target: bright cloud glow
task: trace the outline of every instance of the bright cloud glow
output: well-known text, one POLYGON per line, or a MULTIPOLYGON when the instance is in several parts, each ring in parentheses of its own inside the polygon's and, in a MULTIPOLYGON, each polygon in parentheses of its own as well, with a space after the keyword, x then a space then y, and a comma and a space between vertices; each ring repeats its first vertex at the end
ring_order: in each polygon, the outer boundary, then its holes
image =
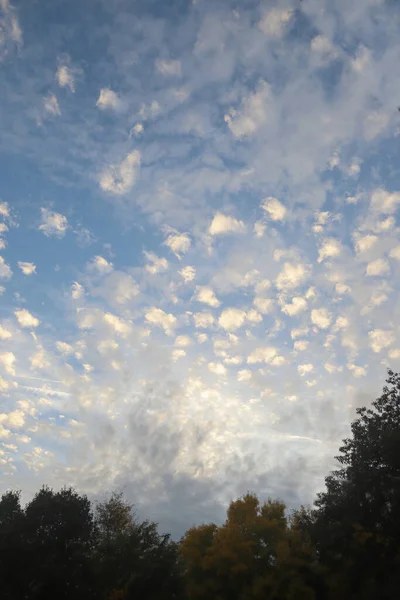
POLYGON ((55 237, 62 238, 65 234, 69 226, 68 223, 67 218, 63 215, 59 213, 51 211, 45 208, 41 208, 41 224, 38 229, 43 232, 47 237, 55 237))
POLYGON ((19 309, 14 312, 16 318, 20 326, 24 328, 35 328, 39 326, 40 321, 35 317, 26 309, 19 309))
POLYGON ((120 100, 117 94, 113 90, 106 88, 102 88, 100 91, 99 97, 96 103, 96 105, 99 109, 104 110, 109 109, 118 110, 120 106, 120 100))
POLYGON ((269 218, 273 221, 282 221, 285 217, 287 212, 285 206, 275 198, 269 197, 263 201, 261 205, 262 209, 266 212, 269 218))
POLYGON ((214 217, 209 228, 209 233, 214 236, 223 234, 232 233, 239 233, 244 231, 245 227, 243 222, 236 219, 230 216, 227 216, 220 213, 217 213, 214 217))
POLYGON ((18 266, 21 270, 23 274, 28 276, 36 273, 36 267, 35 263, 18 261, 18 266))

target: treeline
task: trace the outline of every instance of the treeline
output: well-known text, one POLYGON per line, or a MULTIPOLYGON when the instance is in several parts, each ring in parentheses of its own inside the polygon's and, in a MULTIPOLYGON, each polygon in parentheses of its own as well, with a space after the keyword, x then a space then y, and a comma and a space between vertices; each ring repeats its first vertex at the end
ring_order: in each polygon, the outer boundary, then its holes
POLYGON ((339 469, 326 477, 326 490, 318 496, 313 508, 302 507, 289 515, 283 502, 271 500, 261 504, 255 494, 249 493, 230 504, 224 525, 205 524, 189 529, 179 543, 159 534, 155 523, 136 519, 132 506, 118 494, 93 507, 87 497, 67 488, 56 492, 44 486, 25 507, 21 506, 19 493, 12 491, 4 493, 0 501, 0 599, 7 600, 284 600, 395 599, 400 595, 400 375, 389 371, 387 385, 370 409, 358 409, 358 418, 352 423, 352 433, 339 450, 339 469))

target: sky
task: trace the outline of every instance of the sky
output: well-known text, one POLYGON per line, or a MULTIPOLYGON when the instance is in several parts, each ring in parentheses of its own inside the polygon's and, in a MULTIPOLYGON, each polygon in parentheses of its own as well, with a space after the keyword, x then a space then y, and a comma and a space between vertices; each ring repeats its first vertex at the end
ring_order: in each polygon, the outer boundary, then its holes
POLYGON ((400 5, 390 0, 279 0, 275 1, 187 0, 0 0, 0 396, 0 490, 21 489, 27 501, 43 483, 57 488, 68 484, 94 498, 119 489, 134 503, 140 516, 154 520, 177 539, 191 525, 222 520, 229 502, 251 489, 262 499, 281 498, 290 507, 312 502, 330 470, 358 406, 367 405, 380 394, 388 368, 400 371, 399 236, 400 46, 400 5))

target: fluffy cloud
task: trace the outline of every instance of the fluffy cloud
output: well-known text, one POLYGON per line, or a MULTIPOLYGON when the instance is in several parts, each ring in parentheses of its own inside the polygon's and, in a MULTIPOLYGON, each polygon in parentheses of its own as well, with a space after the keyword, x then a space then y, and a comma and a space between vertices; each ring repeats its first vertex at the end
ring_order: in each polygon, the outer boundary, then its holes
POLYGON ((288 9, 272 8, 264 14, 260 22, 259 23, 259 27, 264 34, 270 37, 277 38, 281 37, 284 33, 286 28, 292 17, 293 11, 288 9))
POLYGON ((59 86, 63 88, 68 87, 71 92, 75 92, 75 84, 74 71, 65 65, 60 65, 57 70, 56 75, 56 79, 59 86))
POLYGON ((284 220, 287 211, 284 205, 275 198, 271 197, 267 197, 261 204, 262 209, 266 212, 269 218, 273 221, 280 221, 284 220))
POLYGON ((239 110, 231 109, 229 113, 225 115, 225 121, 232 133, 237 138, 241 138, 256 133, 260 126, 266 121, 268 113, 268 106, 271 98, 270 89, 266 82, 262 82, 257 91, 247 96, 243 99, 241 108, 239 110))
POLYGON ((304 364, 298 365, 297 369, 299 373, 302 377, 310 373, 314 370, 314 366, 310 363, 306 364, 304 364))
POLYGON ((392 331, 380 329, 376 329, 368 332, 370 346, 375 353, 379 353, 383 349, 388 347, 395 342, 395 337, 392 331))
POLYGON ((59 213, 51 211, 45 208, 41 208, 41 224, 38 229, 43 232, 47 237, 56 237, 60 238, 64 236, 69 226, 68 223, 67 218, 63 215, 59 213))
POLYGON ((357 253, 362 253, 367 251, 373 247, 376 243, 379 238, 375 235, 370 234, 360 235, 357 231, 354 236, 354 243, 355 249, 357 253))
POLYGON ((102 88, 100 91, 99 97, 95 105, 102 110, 110 109, 117 110, 119 109, 121 102, 118 96, 115 92, 108 88, 102 88))
POLYGON ((5 262, 4 258, 0 256, 0 278, 3 279, 7 279, 11 278, 13 273, 11 269, 7 263, 5 262))
POLYGON ((145 316, 146 321, 152 325, 162 328, 167 335, 172 335, 177 323, 177 320, 175 316, 171 314, 169 314, 158 308, 153 307, 146 311, 145 316))
POLYGON ((245 230, 245 226, 243 222, 236 219, 230 216, 223 215, 222 213, 217 213, 214 217, 210 225, 209 229, 209 233, 214 236, 223 234, 232 233, 240 233, 245 230))
POLYGON ((311 320, 314 325, 321 329, 327 329, 331 322, 332 316, 330 312, 325 308, 321 308, 319 309, 313 309, 311 312, 311 320))
POLYGON ((220 306, 220 302, 216 296, 214 291, 208 286, 197 286, 196 290, 195 299, 199 302, 206 304, 212 307, 216 307, 220 306))
POLYGON ((388 214, 394 214, 400 205, 400 192, 388 192, 382 188, 378 188, 373 191, 371 195, 371 209, 377 213, 388 214))
POLYGON ((88 271, 94 271, 104 275, 110 273, 113 269, 113 264, 105 259, 104 257, 97 255, 88 263, 87 267, 88 271))
POLYGON ((246 317, 246 313, 240 309, 232 308, 228 308, 223 310, 218 320, 218 324, 223 328, 228 331, 233 331, 239 328, 244 324, 246 317))
POLYGON ((15 368, 14 366, 16 359, 15 355, 11 352, 5 352, 0 354, 0 363, 6 372, 11 375, 15 375, 15 368))
POLYGON ((323 244, 319 250, 318 262, 320 263, 324 261, 325 259, 338 257, 341 253, 341 245, 339 241, 330 237, 329 239, 324 240, 323 244))
POLYGON ((389 254, 390 258, 400 261, 400 245, 391 249, 389 254))
POLYGON ((168 261, 164 257, 160 258, 155 253, 151 252, 145 252, 146 259, 149 261, 145 268, 148 273, 155 275, 160 272, 166 271, 168 268, 168 261))
POLYGON ((186 234, 172 234, 168 236, 168 237, 165 243, 175 255, 179 258, 184 254, 188 252, 191 244, 190 237, 186 234))
POLYGON ((135 150, 130 152, 120 164, 116 164, 110 165, 104 169, 100 176, 99 183, 101 188, 106 192, 116 195, 123 195, 132 189, 136 181, 140 167, 141 157, 139 150, 135 150))
POLYGON ((36 267, 35 263, 18 261, 18 266, 21 270, 23 274, 28 276, 36 273, 36 267))
POLYGON ((210 362, 208 365, 209 370, 213 373, 217 375, 226 375, 226 371, 227 373, 225 366, 221 363, 216 363, 210 362))
POLYGON ((20 326, 26 328, 35 328, 39 326, 40 321, 35 317, 26 309, 19 309, 14 311, 14 313, 20 326))
POLYGON ((277 356, 277 350, 272 347, 259 347, 254 350, 247 358, 247 364, 255 364, 264 362, 265 363, 272 363, 277 356))
POLYGON ((294 263, 285 262, 282 270, 279 274, 276 280, 276 285, 279 290, 286 291, 299 287, 303 283, 304 283, 308 276, 308 270, 303 264, 299 263, 296 264, 294 263))
POLYGON ((196 270, 191 266, 186 266, 179 271, 179 273, 182 277, 184 279, 185 283, 188 283, 194 280, 196 272, 196 270))
POLYGON ((0 340, 6 340, 11 338, 12 337, 12 333, 4 327, 0 326, 0 340))
POLYGON ((194 313, 193 316, 194 324, 196 328, 201 328, 206 329, 213 325, 214 321, 214 317, 212 313, 206 312, 201 312, 197 313, 194 313))
POLYGON ((366 276, 382 276, 386 274, 390 271, 390 267, 387 259, 377 259, 369 263, 368 264, 366 270, 366 276))
POLYGON ((273 300, 269 298, 256 297, 253 302, 255 307, 257 308, 257 310, 263 314, 267 314, 271 312, 273 308, 274 304, 273 300))
POLYGON ((294 316, 304 311, 307 307, 307 303, 305 299, 301 297, 293 297, 291 303, 283 304, 281 310, 286 314, 290 316, 294 316))

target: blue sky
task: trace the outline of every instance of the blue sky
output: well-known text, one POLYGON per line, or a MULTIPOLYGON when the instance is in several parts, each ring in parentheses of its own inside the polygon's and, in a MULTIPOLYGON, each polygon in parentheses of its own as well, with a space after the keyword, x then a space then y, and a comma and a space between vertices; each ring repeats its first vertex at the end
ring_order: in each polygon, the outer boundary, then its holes
POLYGON ((400 11, 397 3, 383 0, 317 0, 262 2, 249 1, 135 2, 125 0, 0 2, 1 135, 0 258, 0 486, 22 489, 26 499, 42 484, 72 485, 96 498, 106 490, 123 489, 143 516, 155 519, 176 537, 194 523, 221 519, 228 502, 248 489, 285 500, 291 506, 311 501, 320 488, 357 407, 371 401, 381 390, 387 368, 400 369, 399 290, 400 248, 398 215, 400 192, 398 169, 400 123, 399 40, 400 11))

